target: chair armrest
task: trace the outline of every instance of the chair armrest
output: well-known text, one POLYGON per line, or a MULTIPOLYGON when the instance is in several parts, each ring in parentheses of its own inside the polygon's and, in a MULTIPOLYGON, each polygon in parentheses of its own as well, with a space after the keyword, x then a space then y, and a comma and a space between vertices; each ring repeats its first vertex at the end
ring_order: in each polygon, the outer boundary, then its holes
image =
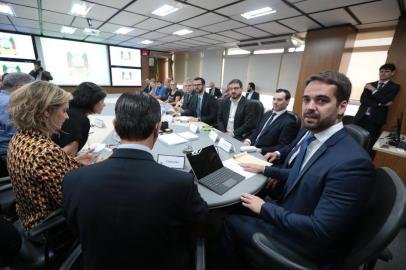
POLYGON ((205 270, 205 243, 204 239, 199 237, 196 241, 196 252, 195 261, 196 265, 195 270, 205 270))
POLYGON ((55 227, 65 222, 66 220, 64 216, 62 214, 62 209, 58 209, 49 215, 46 219, 30 230, 29 229, 26 233, 28 238, 34 238, 55 227))
POLYGON ((386 249, 382 250, 378 256, 378 260, 379 259, 383 261, 387 262, 391 260, 392 260, 393 256, 391 252, 388 248, 384 248, 386 249))
POLYGON ((78 259, 82 253, 81 246, 79 243, 74 249, 72 252, 65 260, 59 268, 59 270, 70 270, 78 259))
POLYGON ((12 185, 10 184, 2 184, 4 185, 0 185, 0 191, 2 191, 11 190, 12 189, 12 185))
POLYGON ((266 236, 261 233, 255 233, 253 236, 254 245, 266 256, 274 263, 278 265, 277 269, 284 268, 282 269, 299 270, 315 270, 319 269, 318 265, 310 261, 292 250, 276 240, 266 236))
POLYGON ((0 185, 9 184, 11 183, 11 180, 9 176, 5 177, 1 177, 0 180, 0 185))

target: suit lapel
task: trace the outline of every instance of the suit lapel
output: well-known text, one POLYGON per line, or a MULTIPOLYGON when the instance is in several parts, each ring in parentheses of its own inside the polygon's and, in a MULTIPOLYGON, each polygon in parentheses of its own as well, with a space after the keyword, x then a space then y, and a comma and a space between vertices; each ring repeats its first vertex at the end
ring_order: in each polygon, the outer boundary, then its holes
POLYGON ((225 106, 224 111, 224 115, 223 113, 224 117, 225 129, 227 129, 227 125, 229 117, 231 102, 230 98, 229 98, 225 101, 224 108, 225 106))
MULTIPOLYGON (((285 112, 282 114, 274 120, 273 121, 270 125, 269 123, 267 130, 266 128, 264 132, 263 135, 267 133, 272 129, 270 128, 275 126, 283 119, 286 112, 285 112)), ((269 120, 269 117, 268 118, 269 120)))
POLYGON ((234 118, 234 129, 236 125, 236 119, 241 119, 240 116, 240 115, 244 109, 245 105, 245 104, 247 100, 245 97, 241 96, 241 98, 237 106, 237 107, 234 118))

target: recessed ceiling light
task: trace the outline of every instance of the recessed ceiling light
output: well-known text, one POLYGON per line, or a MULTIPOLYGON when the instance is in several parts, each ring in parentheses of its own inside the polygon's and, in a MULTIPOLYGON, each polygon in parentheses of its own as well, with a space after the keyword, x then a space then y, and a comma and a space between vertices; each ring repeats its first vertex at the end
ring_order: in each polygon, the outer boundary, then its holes
POLYGON ((4 3, 0 3, 0 13, 1 13, 11 16, 15 16, 15 13, 11 5, 6 4, 4 3))
POLYGON ((118 29, 113 33, 119 34, 123 34, 123 35, 128 33, 134 30, 135 29, 124 27, 122 27, 118 29))
POLYGON ((189 34, 193 32, 193 31, 187 29, 183 29, 175 32, 173 32, 173 34, 178 35, 180 36, 189 34))
POLYGON ((250 19, 266 15, 271 14, 276 12, 276 10, 274 10, 270 7, 265 7, 263 8, 251 11, 241 14, 241 16, 247 19, 250 19))
POLYGON ((74 34, 74 33, 76 30, 76 28, 66 26, 62 26, 61 30, 60 31, 61 33, 70 34, 74 34))
POLYGON ((261 50, 257 50, 252 53, 256 54, 267 54, 278 53, 282 53, 284 52, 284 48, 279 48, 275 49, 261 50))
POLYGON ((154 42, 150 40, 145 40, 139 43, 147 45, 149 44, 152 44, 154 42))
POLYGON ((94 5, 86 2, 80 1, 76 1, 74 2, 73 3, 70 12, 73 15, 84 16, 88 15, 87 14, 93 6, 94 5))
POLYGON ((177 11, 180 8, 174 7, 170 5, 165 4, 159 8, 153 11, 152 10, 152 14, 159 16, 165 16, 172 13, 177 11))
POLYGON ((97 36, 100 34, 100 31, 95 29, 87 28, 86 27, 83 31, 83 33, 88 35, 97 36))

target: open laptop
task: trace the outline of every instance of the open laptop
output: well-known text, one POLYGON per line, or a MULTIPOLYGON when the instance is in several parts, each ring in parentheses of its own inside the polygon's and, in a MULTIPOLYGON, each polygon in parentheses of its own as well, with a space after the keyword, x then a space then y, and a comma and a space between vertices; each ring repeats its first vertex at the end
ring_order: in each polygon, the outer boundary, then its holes
POLYGON ((234 186, 241 181, 245 179, 245 177, 239 174, 234 172, 227 168, 223 166, 222 162, 213 144, 206 147, 190 153, 186 155, 192 168, 194 174, 200 183, 217 194, 222 195, 234 186))

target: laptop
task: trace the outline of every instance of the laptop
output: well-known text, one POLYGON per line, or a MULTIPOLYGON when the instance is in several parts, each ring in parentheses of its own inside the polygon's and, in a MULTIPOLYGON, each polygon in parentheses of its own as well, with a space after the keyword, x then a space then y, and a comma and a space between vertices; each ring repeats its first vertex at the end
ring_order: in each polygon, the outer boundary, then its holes
POLYGON ((224 166, 213 144, 204 148, 186 154, 188 160, 192 168, 192 170, 199 182, 201 184, 216 193, 222 195, 234 186, 246 178, 239 174, 232 171, 224 166))

